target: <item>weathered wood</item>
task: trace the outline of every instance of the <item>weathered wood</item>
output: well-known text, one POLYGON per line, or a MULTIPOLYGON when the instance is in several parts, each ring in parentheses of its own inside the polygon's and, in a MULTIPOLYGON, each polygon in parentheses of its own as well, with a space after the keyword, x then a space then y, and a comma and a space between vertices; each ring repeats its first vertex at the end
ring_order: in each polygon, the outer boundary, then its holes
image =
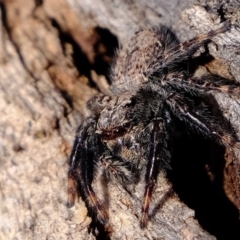
MULTIPOLYGON (((203 71, 210 71, 239 81, 240 71, 239 43, 240 33, 237 27, 239 23, 240 5, 234 1, 229 5, 222 5, 208 1, 208 9, 203 1, 197 5, 193 5, 193 1, 163 1, 159 0, 139 1, 102 0, 94 1, 67 0, 47 0, 43 1, 25 0, 0 0, 0 108, 1 112, 0 127, 0 239, 95 239, 94 235, 87 232, 91 220, 81 199, 70 209, 66 208, 67 194, 67 178, 68 158, 77 126, 89 113, 86 107, 87 100, 97 93, 97 88, 107 91, 106 78, 100 75, 97 58, 107 66, 111 56, 108 52, 108 47, 101 38, 97 28, 107 29, 118 37, 120 44, 124 43, 137 29, 160 24, 166 25, 174 31, 181 41, 188 39, 199 33, 210 30, 222 21, 222 17, 237 24, 232 30, 220 37, 214 38, 214 43, 208 45, 210 53, 215 59, 205 67, 203 71), (223 12, 220 17, 220 7, 223 12), (219 71, 219 65, 223 70, 219 71)), ((109 205, 109 214, 114 231, 111 239, 215 239, 215 237, 204 231, 194 218, 194 212, 181 202, 162 173, 159 179, 159 183, 155 191, 152 218, 146 230, 139 230, 139 219, 140 207, 143 191, 143 182, 136 187, 134 200, 120 186, 110 183, 106 186, 99 182, 94 187, 109 205), (106 200, 106 192, 110 198, 106 200)), ((239 168, 239 158, 234 160, 228 153, 228 163, 225 173, 225 188, 229 198, 239 207, 239 199, 236 172, 239 168)), ((217 100, 225 116, 234 126, 239 136, 239 105, 237 100, 218 94, 217 100)))

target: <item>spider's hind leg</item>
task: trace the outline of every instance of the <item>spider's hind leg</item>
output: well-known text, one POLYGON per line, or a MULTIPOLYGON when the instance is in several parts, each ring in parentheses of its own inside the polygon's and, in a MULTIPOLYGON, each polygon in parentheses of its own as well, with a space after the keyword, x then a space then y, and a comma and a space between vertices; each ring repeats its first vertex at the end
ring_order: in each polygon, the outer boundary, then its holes
POLYGON ((219 34, 223 33, 227 31, 231 28, 231 24, 227 21, 223 26, 215 30, 212 30, 206 33, 204 33, 196 37, 184 42, 173 48, 168 49, 164 54, 164 58, 162 60, 162 65, 159 71, 161 71, 161 69, 168 68, 181 62, 187 59, 196 52, 198 48, 211 39, 219 34))

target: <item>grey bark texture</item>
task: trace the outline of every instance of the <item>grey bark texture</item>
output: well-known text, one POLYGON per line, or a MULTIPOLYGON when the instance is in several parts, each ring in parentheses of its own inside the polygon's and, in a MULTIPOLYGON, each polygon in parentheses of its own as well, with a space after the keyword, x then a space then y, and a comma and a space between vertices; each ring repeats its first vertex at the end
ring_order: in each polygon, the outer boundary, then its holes
MULTIPOLYGON (((239 29, 240 19, 240 3, 236 1, 195 1, 129 0, 99 0, 95 1, 85 0, 47 0, 43 1, 25 0, 0 0, 0 181, 0 239, 95 239, 94 235, 88 232, 88 227, 91 221, 81 197, 71 209, 66 208, 67 198, 67 180, 68 162, 77 126, 89 114, 85 103, 100 90, 104 91, 108 88, 106 77, 97 72, 97 58, 108 64, 112 56, 107 52, 107 48, 96 29, 107 29, 117 37, 121 46, 137 29, 162 24, 168 26, 182 42, 198 34, 214 29, 223 21, 231 21, 234 25, 230 31, 215 38, 207 47, 214 60, 197 71, 209 72, 240 81, 240 33, 239 29), (78 67, 74 53, 77 48, 80 52, 78 67)), ((108 205, 111 224, 114 230, 110 239, 216 239, 201 227, 195 219, 194 211, 181 202, 162 173, 155 191, 151 212, 151 220, 146 230, 140 230, 139 221, 144 184, 140 183, 135 190, 134 199, 125 192, 120 186, 113 183, 103 186, 101 181, 95 183, 95 189, 108 205)), ((226 155, 227 166, 225 170, 224 188, 230 200, 239 208, 240 188, 238 184, 239 177, 236 172, 240 173, 239 153, 236 152, 237 158, 231 156, 232 152, 226 155)), ((231 122, 240 138, 239 117, 240 112, 238 100, 218 93, 216 99, 224 115, 231 122)))

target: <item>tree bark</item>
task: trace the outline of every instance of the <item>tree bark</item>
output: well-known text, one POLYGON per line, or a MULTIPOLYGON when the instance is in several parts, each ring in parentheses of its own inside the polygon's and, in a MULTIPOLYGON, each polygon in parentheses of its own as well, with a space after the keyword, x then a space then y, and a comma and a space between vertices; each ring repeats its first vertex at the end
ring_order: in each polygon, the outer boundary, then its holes
MULTIPOLYGON (((77 126, 90 114, 85 103, 99 91, 108 91, 108 67, 118 44, 124 44, 137 29, 162 24, 168 26, 174 31, 181 42, 196 35, 215 28, 221 22, 228 20, 235 24, 230 31, 216 38, 207 48, 213 60, 196 71, 204 71, 240 81, 239 29, 240 15, 240 4, 234 1, 227 4, 223 1, 200 1, 194 5, 194 0, 180 1, 143 0, 139 1, 101 0, 96 1, 82 0, 0 0, 0 108, 1 112, 0 127, 0 239, 96 239, 95 233, 89 233, 88 229, 91 219, 87 214, 87 210, 80 197, 72 209, 66 208, 68 158, 70 154, 77 126)), ((195 219, 194 211, 181 202, 165 175, 161 173, 151 211, 151 218, 147 230, 140 230, 139 219, 144 183, 139 183, 135 190, 134 197, 130 196, 120 186, 110 182, 105 186, 102 181, 95 183, 95 189, 108 205, 110 220, 114 230, 110 239, 215 239, 215 237, 204 230, 195 219)), ((233 153, 227 149, 226 156, 225 178, 223 183, 227 197, 240 209, 239 152, 233 153)), ((222 112, 234 127, 239 138, 239 118, 240 112, 238 100, 222 94, 216 94, 216 99, 222 112)))

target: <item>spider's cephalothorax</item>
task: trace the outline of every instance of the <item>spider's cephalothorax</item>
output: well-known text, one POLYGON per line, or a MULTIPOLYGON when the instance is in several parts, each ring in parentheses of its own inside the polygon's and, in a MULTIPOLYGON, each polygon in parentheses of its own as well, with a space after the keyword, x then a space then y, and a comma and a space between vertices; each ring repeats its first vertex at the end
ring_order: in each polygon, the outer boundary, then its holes
POLYGON ((180 44, 178 42, 172 33, 163 27, 158 29, 140 31, 135 33, 128 46, 124 47, 117 58, 113 73, 113 83, 111 87, 112 96, 100 94, 90 100, 88 105, 93 114, 79 126, 70 160, 70 166, 68 175, 69 181, 69 205, 73 204, 76 195, 79 191, 89 210, 91 210, 96 218, 106 229, 110 228, 108 213, 93 190, 92 183, 100 168, 109 178, 113 178, 122 185, 136 184, 140 175, 144 174, 146 183, 142 206, 142 213, 140 224, 142 228, 146 227, 148 220, 148 214, 149 206, 159 172, 167 166, 171 158, 171 141, 178 126, 177 122, 182 122, 188 132, 195 132, 205 137, 231 148, 239 146, 238 140, 233 133, 222 120, 215 117, 205 97, 215 92, 220 92, 234 95, 239 93, 239 87, 237 83, 233 83, 220 77, 210 75, 199 78, 189 76, 184 70, 184 63, 190 60, 192 56, 201 45, 208 42, 210 38, 229 30, 229 24, 207 33, 180 44))

